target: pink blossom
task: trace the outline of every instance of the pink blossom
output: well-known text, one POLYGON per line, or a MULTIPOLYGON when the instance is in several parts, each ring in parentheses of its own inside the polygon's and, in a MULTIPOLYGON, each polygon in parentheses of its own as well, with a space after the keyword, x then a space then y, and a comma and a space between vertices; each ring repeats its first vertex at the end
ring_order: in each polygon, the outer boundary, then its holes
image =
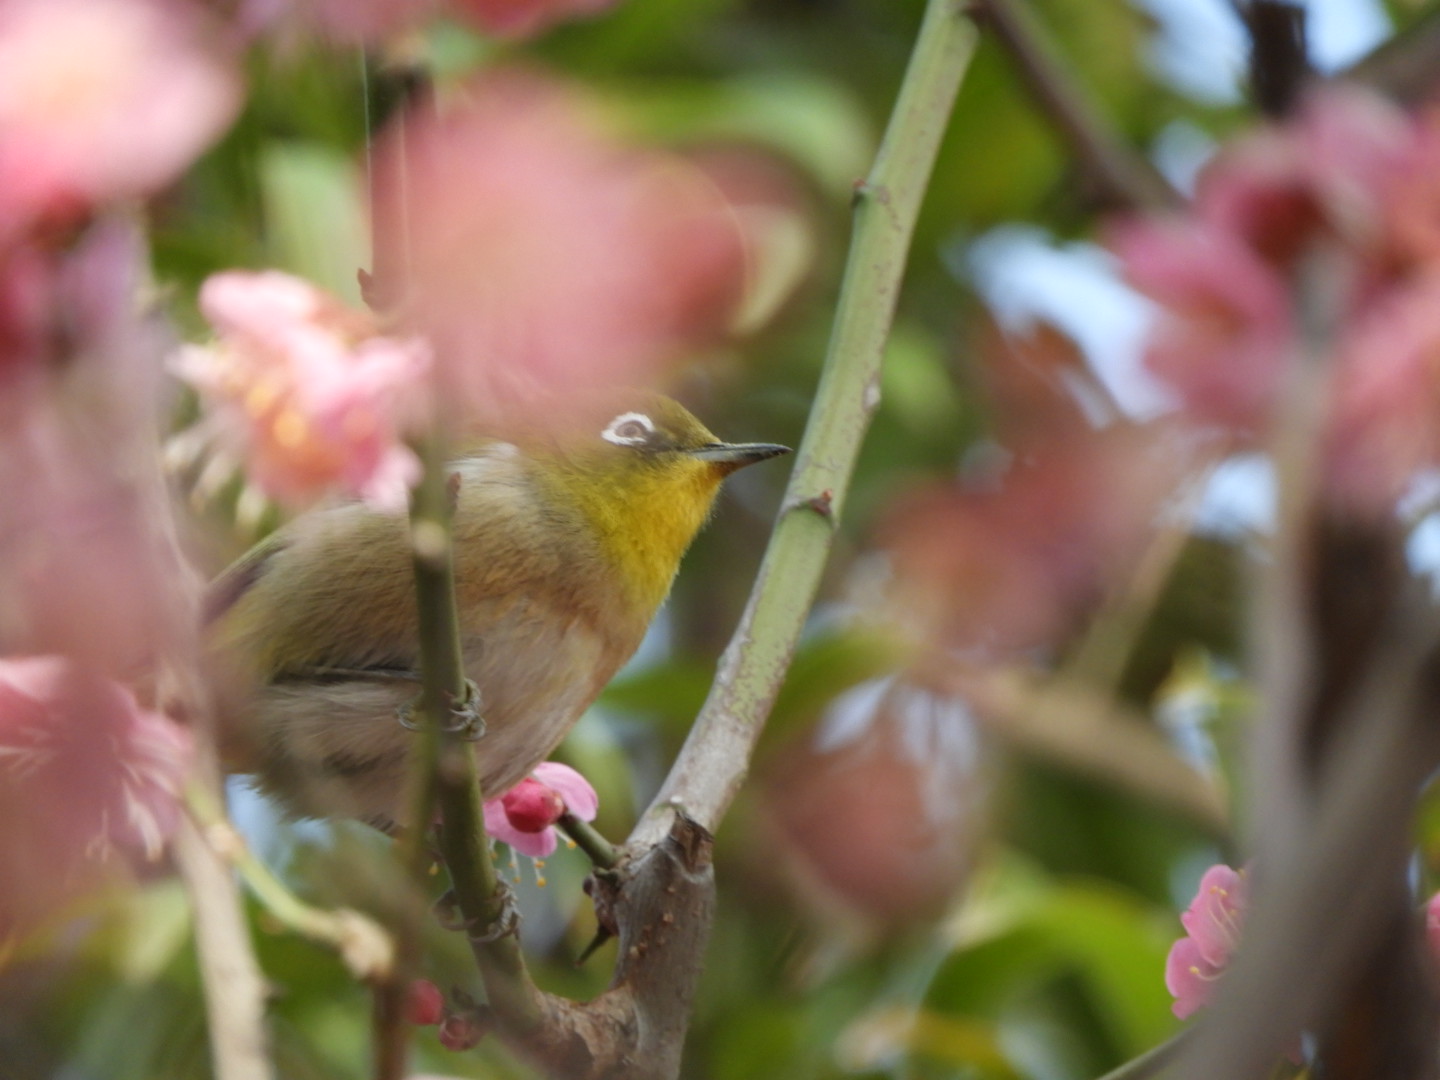
POLYGON ((1244 869, 1236 871, 1222 863, 1209 868, 1202 877, 1196 896, 1180 920, 1188 934, 1174 943, 1167 958, 1165 980, 1167 988, 1176 999, 1172 1009, 1178 1018, 1185 1019, 1209 1002, 1214 987, 1238 946, 1249 900, 1247 874, 1244 869))
POLYGON ((893 676, 862 683, 833 698, 812 725, 792 734, 768 756, 758 791, 764 811, 756 815, 758 870, 778 877, 822 918, 843 912, 848 929, 858 921, 876 930, 907 930, 949 908, 974 865, 987 833, 987 807, 993 792, 989 746, 965 701, 893 676))
POLYGON ((530 37, 558 22, 568 19, 593 15, 603 12, 614 6, 619 0, 451 0, 451 5, 459 15, 492 35, 509 38, 530 37))
POLYGON ((369 315, 344 308, 338 301, 300 279, 274 271, 258 273, 231 271, 212 276, 201 289, 200 306, 219 334, 214 346, 186 348, 176 362, 178 373, 197 388, 210 405, 224 441, 247 462, 250 477, 269 495, 297 504, 332 488, 357 495, 385 510, 404 507, 409 484, 419 475, 418 461, 400 439, 422 400, 429 356, 422 342, 379 336, 369 315))
POLYGON ((16 366, 0 392, 0 559, 0 653, 63 653, 120 677, 173 646, 192 623, 185 589, 186 573, 166 532, 171 510, 155 449, 163 410, 160 360, 166 342, 139 313, 134 299, 142 248, 132 225, 103 220, 90 227, 69 252, 44 256, 35 269, 40 281, 26 317, 32 353, 16 366))
POLYGON ((1326 480, 1329 491, 1354 508, 1384 513, 1393 504, 1417 469, 1440 464, 1440 268, 1439 264, 1427 274, 1387 290, 1354 317, 1341 341, 1326 439, 1326 480))
POLYGON ((231 66, 206 47, 196 6, 171 0, 7 0, 0 8, 0 220, 7 235, 40 221, 66 221, 105 201, 145 195, 168 183, 228 125, 240 104, 240 87, 231 66))
POLYGON ((898 504, 883 528, 881 543, 895 553, 898 603, 923 636, 960 651, 1012 656, 1059 641, 1144 546, 1161 499, 1172 487, 1191 451, 1176 440, 1157 437, 1156 430, 1115 427, 1099 431, 1057 419, 1047 410, 1051 425, 1045 433, 1026 428, 1008 445, 1016 459, 1004 472, 970 485, 936 485, 917 491, 898 504))
MULTIPOLYGON (((403 144, 388 140, 381 149, 380 175, 393 178, 403 166, 414 286, 407 317, 434 342, 444 400, 468 411, 489 430, 509 424, 564 424, 568 408, 598 388, 654 381, 682 349, 723 326, 740 295, 744 263, 739 233, 724 201, 700 171, 682 160, 625 146, 607 133, 576 93, 536 76, 509 71, 490 75, 469 87, 461 105, 437 120, 424 111, 413 116, 403 144)), ((377 233, 383 246, 391 233, 385 224, 400 198, 394 190, 380 200, 377 233)))
POLYGON ((250 34, 263 29, 309 29, 341 43, 375 43, 414 28, 439 15, 449 13, 494 36, 511 39, 529 38, 565 20, 596 15, 614 6, 620 0, 241 0, 239 20, 245 33, 250 34))
POLYGON ((598 810, 598 798, 594 789, 577 770, 559 763, 542 762, 526 777, 498 799, 487 800, 484 805, 486 832, 523 854, 533 857, 546 857, 556 849, 558 841, 555 824, 566 812, 583 821, 593 821, 598 810))
POLYGON ((72 897, 97 886, 121 869, 117 854, 156 858, 178 821, 180 793, 190 758, 189 734, 162 715, 140 708, 129 691, 64 657, 42 656, 0 659, 0 938, 43 920, 72 897))
POLYGON ((1204 171, 1198 186, 1195 211, 1202 222, 1238 239, 1276 266, 1287 267, 1322 234, 1363 248, 1376 242, 1385 210, 1387 186, 1407 170, 1415 136, 1412 125, 1400 110, 1367 91, 1347 87, 1323 89, 1312 94, 1289 125, 1263 128, 1226 146, 1204 171))
POLYGON ((1113 232, 1111 241, 1135 287, 1161 306, 1144 359, 1150 371, 1177 391, 1187 411, 1197 419, 1247 430, 1264 421, 1274 399, 1292 337, 1290 305, 1284 281, 1251 249, 1228 231, 1194 221, 1133 222, 1113 232))

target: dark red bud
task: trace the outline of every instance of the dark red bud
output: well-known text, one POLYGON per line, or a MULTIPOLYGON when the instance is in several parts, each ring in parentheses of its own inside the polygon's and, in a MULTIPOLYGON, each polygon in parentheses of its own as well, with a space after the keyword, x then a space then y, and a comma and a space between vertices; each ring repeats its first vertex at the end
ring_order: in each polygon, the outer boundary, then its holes
POLYGON ((412 1024, 423 1026, 439 1025, 444 1015, 444 997, 438 986, 427 980, 419 979, 411 982, 407 1007, 408 1018, 412 1024))
POLYGON ((566 811, 565 803, 559 793, 534 779, 526 777, 502 797, 501 801, 510 825, 519 832, 538 833, 555 824, 566 811))

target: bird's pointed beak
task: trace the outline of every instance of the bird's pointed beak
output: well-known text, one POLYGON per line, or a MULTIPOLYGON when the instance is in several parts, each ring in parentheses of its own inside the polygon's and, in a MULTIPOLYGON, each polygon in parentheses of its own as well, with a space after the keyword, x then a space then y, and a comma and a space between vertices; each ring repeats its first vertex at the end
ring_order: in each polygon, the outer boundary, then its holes
POLYGON ((713 443, 692 449, 688 452, 697 459, 713 463, 722 468, 727 473, 735 471, 746 466, 791 452, 790 448, 777 444, 755 443, 730 444, 726 443, 713 443))

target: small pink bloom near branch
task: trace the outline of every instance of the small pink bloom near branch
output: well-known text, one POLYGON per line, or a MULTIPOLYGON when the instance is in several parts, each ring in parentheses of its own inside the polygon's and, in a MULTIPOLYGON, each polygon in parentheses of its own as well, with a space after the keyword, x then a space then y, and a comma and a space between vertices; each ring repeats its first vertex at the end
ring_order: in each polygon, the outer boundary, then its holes
POLYGON ((598 811, 598 798, 594 789, 579 772, 565 765, 553 762, 542 762, 531 774, 498 798, 487 800, 484 806, 486 832, 526 856, 542 858, 552 854, 559 844, 555 824, 567 813, 583 821, 593 821, 598 811))
POLYGON ((1208 869, 1202 877, 1197 894, 1180 920, 1188 934, 1175 942, 1167 959, 1165 975, 1166 988, 1176 998, 1171 1010, 1181 1019, 1186 1019, 1209 1002, 1215 986, 1238 946, 1249 899, 1249 890, 1246 870, 1235 870, 1222 863, 1208 869))

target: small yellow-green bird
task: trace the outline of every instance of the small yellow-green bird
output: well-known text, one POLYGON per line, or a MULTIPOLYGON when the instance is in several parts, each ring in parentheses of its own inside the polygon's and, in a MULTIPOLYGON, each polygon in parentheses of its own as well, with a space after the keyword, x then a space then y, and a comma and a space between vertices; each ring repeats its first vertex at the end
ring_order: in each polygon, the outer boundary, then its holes
MULTIPOLYGON (((707 518, 723 478, 741 467, 789 452, 778 444, 724 444, 675 400, 644 393, 606 410, 591 430, 523 446, 492 441, 450 465, 459 485, 453 514, 455 586, 466 673, 480 690, 486 734, 473 744, 484 791, 492 797, 518 782, 549 755, 622 664, 634 653, 671 585, 683 554, 707 518)), ((224 670, 220 700, 222 740, 231 770, 250 773, 291 812, 304 816, 349 816, 387 828, 402 821, 407 754, 413 738, 398 716, 417 695, 417 615, 407 520, 351 501, 302 514, 250 551, 216 579, 210 597, 211 640, 224 670)))

